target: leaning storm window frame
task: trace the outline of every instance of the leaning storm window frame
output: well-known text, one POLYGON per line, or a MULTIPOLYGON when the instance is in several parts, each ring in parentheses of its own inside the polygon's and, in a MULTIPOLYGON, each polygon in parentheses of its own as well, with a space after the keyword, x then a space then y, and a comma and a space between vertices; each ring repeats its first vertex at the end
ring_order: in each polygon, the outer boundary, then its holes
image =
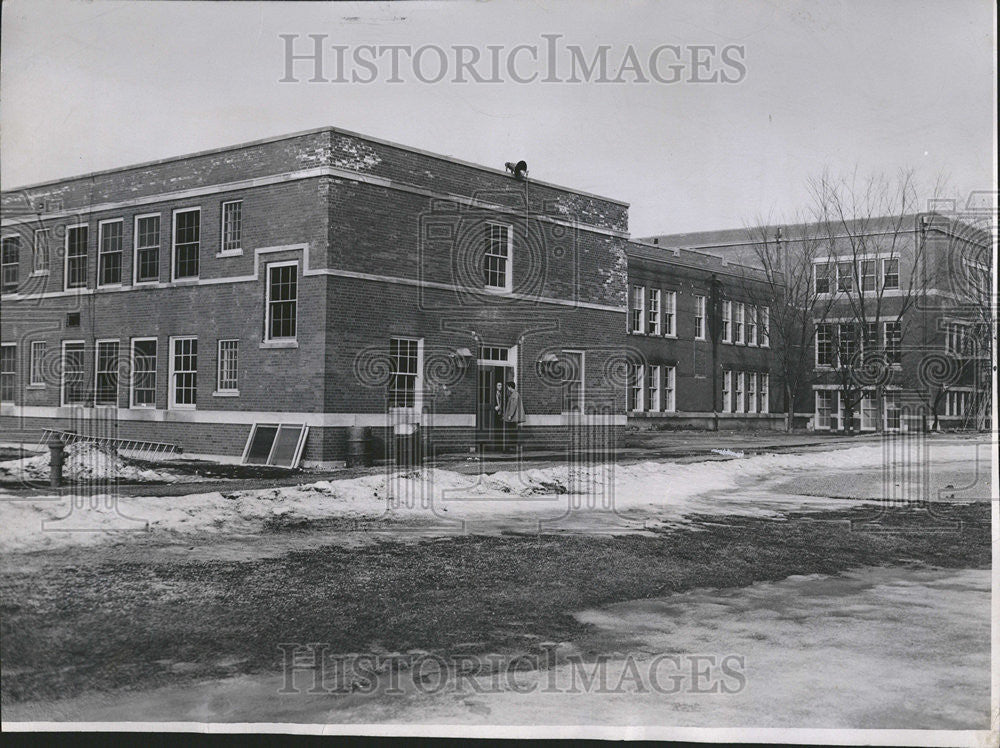
POLYGON ((295 343, 297 334, 298 260, 269 263, 266 267, 266 286, 264 343, 295 343))
POLYGON ((172 216, 172 247, 171 280, 191 280, 198 279, 200 275, 200 249, 201 207, 190 207, 174 210, 172 216))
POLYGON ((483 277, 484 287, 486 291, 510 293, 512 289, 512 273, 513 233, 511 225, 493 222, 486 222, 485 227, 485 242, 483 260, 483 277))
POLYGON ((97 283, 98 287, 118 286, 122 284, 124 220, 123 218, 103 220, 98 222, 98 260, 97 283))
POLYGON ((243 254, 242 239, 242 210, 243 200, 232 200, 221 203, 220 228, 221 232, 220 241, 220 250, 218 254, 222 256, 243 254))
POLYGON ((134 249, 133 264, 133 283, 137 285, 143 283, 154 283, 159 281, 159 268, 161 220, 160 212, 134 216, 133 245, 134 249))

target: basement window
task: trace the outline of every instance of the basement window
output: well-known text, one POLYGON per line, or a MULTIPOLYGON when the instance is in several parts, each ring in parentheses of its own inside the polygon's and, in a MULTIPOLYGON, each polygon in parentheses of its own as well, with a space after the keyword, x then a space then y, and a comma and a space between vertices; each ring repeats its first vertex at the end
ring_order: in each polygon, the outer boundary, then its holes
POLYGON ((242 463, 250 465, 263 465, 293 468, 298 466, 308 432, 308 426, 301 424, 256 424, 252 426, 243 454, 242 463))

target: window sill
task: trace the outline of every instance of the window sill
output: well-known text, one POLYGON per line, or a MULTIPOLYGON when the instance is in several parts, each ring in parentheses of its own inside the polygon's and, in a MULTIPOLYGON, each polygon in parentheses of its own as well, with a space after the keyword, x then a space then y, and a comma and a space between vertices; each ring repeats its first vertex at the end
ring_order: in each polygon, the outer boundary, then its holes
POLYGON ((50 270, 46 270, 44 271, 32 271, 29 275, 29 277, 33 277, 50 276, 50 270))
POLYGON ((498 295, 508 295, 512 293, 512 289, 507 288, 484 286, 484 292, 486 293, 498 295))
POLYGON ((264 349, 289 349, 298 348, 298 344, 297 340, 264 340, 259 344, 259 348, 264 349))
POLYGON ((130 405, 128 409, 138 411, 154 411, 158 408, 154 405, 130 405))
POLYGON ((25 387, 26 390, 32 390, 37 391, 46 389, 47 385, 43 383, 41 384, 30 384, 25 387))
POLYGON ((197 410, 197 405, 170 405, 166 410, 173 411, 193 411, 197 410))
POLYGON ((97 289, 119 289, 123 288, 123 283, 115 283, 113 284, 98 284, 97 289))
POLYGON ((243 256, 244 252, 242 248, 238 249, 221 251, 215 254, 215 258, 221 258, 236 257, 243 256))
POLYGON ((226 390, 224 391, 216 391, 212 393, 212 397, 230 397, 232 398, 241 396, 239 390, 226 390))
POLYGON ((193 277, 173 278, 171 283, 178 284, 197 284, 200 280, 200 276, 191 276, 193 277))
POLYGON ((677 339, 677 335, 675 334, 664 334, 663 337, 669 339, 677 339))

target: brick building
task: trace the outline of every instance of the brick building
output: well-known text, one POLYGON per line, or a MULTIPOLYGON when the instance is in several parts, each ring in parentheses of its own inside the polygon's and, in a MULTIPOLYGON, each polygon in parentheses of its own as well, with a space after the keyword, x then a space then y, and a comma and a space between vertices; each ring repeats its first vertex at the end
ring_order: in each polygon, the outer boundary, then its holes
POLYGON ((759 271, 710 254, 662 245, 659 240, 631 241, 628 247, 629 281, 628 349, 631 356, 627 402, 631 422, 652 428, 690 426, 708 428, 776 428, 783 424, 771 392, 772 361, 768 331, 770 306, 758 302, 764 282, 759 271))
POLYGON ((802 261, 809 292, 810 321, 803 353, 808 372, 797 398, 799 422, 822 431, 866 431, 988 427, 991 405, 991 358, 995 330, 990 314, 995 305, 991 276, 993 239, 987 225, 948 213, 934 212, 822 223, 762 227, 751 234, 746 230, 716 231, 657 237, 660 245, 692 248, 763 269, 787 256, 790 268, 802 261), (760 251, 761 244, 770 242, 770 250, 760 251))
POLYGON ((522 435, 528 444, 566 444, 567 434, 582 424, 600 429, 604 440, 620 440, 625 424, 624 388, 614 379, 626 312, 627 204, 331 128, 320 129, 3 192, 1 420, 5 441, 36 440, 43 428, 112 431, 115 438, 174 444, 188 454, 241 458, 253 427, 308 426, 303 459, 316 463, 343 460, 350 426, 368 427, 375 449, 386 440, 389 428, 417 425, 436 448, 466 450, 491 438, 491 395, 497 382, 516 381, 528 414, 522 435))

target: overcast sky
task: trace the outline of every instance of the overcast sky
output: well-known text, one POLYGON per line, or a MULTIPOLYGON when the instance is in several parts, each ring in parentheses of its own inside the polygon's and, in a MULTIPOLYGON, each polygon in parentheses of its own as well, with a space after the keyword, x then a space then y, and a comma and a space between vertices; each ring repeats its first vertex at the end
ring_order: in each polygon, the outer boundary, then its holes
MULTIPOLYGON (((342 4, 48 2, 16 0, 3 2, 2 94, 2 188, 31 183, 330 124, 501 169, 506 160, 526 159, 533 177, 631 202, 631 230, 634 235, 739 227, 762 215, 788 216, 804 203, 804 180, 822 170, 877 172, 912 167, 928 181, 944 172, 959 191, 991 188, 995 159, 995 18, 991 0, 903 0, 596 3, 521 2, 342 4), (401 83, 388 83, 384 64, 373 83, 280 83, 286 69, 281 34, 301 34, 297 51, 308 51, 307 34, 327 34, 326 45, 399 44, 440 47, 497 45, 504 61, 518 43, 544 50, 543 34, 560 34, 559 45, 578 45, 589 60, 605 44, 613 78, 630 44, 645 69, 653 49, 666 45, 697 45, 740 46, 745 74, 708 53, 715 70, 740 82, 693 83, 690 63, 679 82, 638 82, 608 82, 516 83, 504 68, 500 83, 452 82, 452 69, 441 83, 422 83, 404 62, 401 83)), ((536 69, 527 52, 519 55, 514 72, 520 78, 536 69)), ((308 61, 294 69, 303 81, 313 73, 308 61)), ((428 56, 423 77, 433 78, 436 62, 428 56)), ((332 76, 333 47, 323 56, 332 76)))

